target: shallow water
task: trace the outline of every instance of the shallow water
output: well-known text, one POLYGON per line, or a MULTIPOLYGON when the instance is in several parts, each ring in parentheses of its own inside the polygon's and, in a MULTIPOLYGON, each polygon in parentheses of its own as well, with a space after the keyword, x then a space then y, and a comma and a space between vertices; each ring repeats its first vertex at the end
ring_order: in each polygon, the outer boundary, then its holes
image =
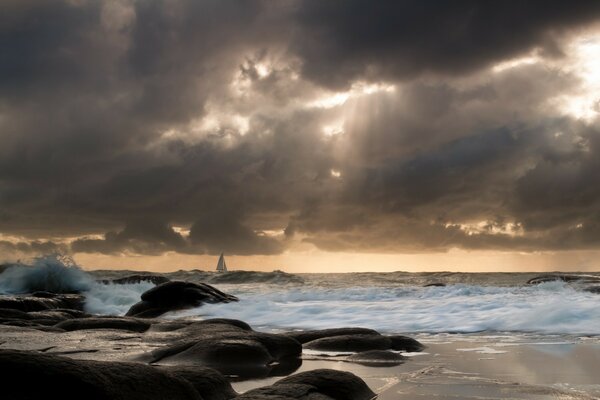
MULTIPOLYGON (((299 371, 306 371, 318 368, 329 368, 350 371, 360 376, 379 395, 378 400, 394 400, 399 398, 412 400, 433 399, 595 399, 600 398, 600 371, 597 367, 600 360, 600 340, 596 338, 554 337, 523 335, 418 335, 418 339, 428 346, 423 353, 410 357, 404 364, 392 367, 375 368, 344 362, 332 356, 330 360, 314 359, 307 355, 299 371)), ((275 382, 277 378, 234 383, 234 387, 241 392, 275 382)))

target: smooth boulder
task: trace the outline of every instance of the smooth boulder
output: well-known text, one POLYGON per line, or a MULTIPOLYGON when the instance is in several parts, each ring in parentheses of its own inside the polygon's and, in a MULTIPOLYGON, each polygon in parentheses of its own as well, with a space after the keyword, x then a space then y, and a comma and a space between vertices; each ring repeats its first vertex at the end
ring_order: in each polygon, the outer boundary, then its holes
POLYGON ((205 303, 227 303, 239 300, 236 297, 225 293, 212 286, 202 283, 198 284, 190 282, 178 281, 169 281, 150 289, 142 294, 141 301, 133 305, 126 314, 128 316, 134 316, 146 318, 153 318, 161 315, 167 312, 198 307, 205 303))
POLYGON ((318 369, 290 376, 281 380, 270 386, 251 390, 237 397, 236 399, 245 400, 273 400, 294 399, 327 400, 369 400, 374 399, 376 395, 361 378, 349 372, 340 371, 325 369, 318 369))
POLYGON ((167 399, 190 400, 202 400, 201 396, 190 382, 178 376, 153 367, 137 363, 109 362, 70 359, 65 357, 30 352, 10 350, 0 350, 0 371, 2 371, 2 397, 13 400, 50 399, 73 400, 87 399, 100 400, 160 400, 167 399))
POLYGON ((124 317, 91 317, 87 318, 68 319, 57 324, 54 327, 68 331, 72 331, 90 329, 109 329, 122 330, 134 332, 144 332, 150 328, 151 324, 145 321, 136 318, 124 317))

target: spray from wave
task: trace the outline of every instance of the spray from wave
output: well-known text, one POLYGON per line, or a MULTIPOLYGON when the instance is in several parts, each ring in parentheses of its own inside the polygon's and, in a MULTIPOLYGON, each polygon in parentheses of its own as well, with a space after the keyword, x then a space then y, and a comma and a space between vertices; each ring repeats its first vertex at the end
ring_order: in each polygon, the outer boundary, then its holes
POLYGON ((6 269, 0 276, 0 293, 11 294, 17 294, 30 293, 38 291, 45 291, 55 293, 77 293, 89 290, 94 283, 93 278, 83 271, 69 258, 58 255, 51 255, 47 256, 34 258, 31 264, 14 264, 6 269))
POLYGON ((36 258, 30 263, 17 263, 10 266, 0 273, 0 294, 14 295, 31 293, 41 291, 55 293, 82 293, 85 297, 85 311, 94 314, 124 315, 129 307, 140 300, 142 293, 155 285, 150 282, 144 282, 129 284, 115 284, 98 282, 92 275, 79 268, 71 258, 59 255, 49 255, 42 257, 36 258))

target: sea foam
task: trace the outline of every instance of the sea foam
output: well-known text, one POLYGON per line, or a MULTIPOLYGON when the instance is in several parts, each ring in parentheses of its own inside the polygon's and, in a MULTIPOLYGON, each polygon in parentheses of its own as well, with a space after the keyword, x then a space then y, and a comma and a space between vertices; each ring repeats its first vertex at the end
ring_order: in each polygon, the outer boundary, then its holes
POLYGON ((353 287, 336 289, 315 287, 292 288, 223 286, 219 288, 240 297, 240 303, 206 305, 179 315, 197 315, 204 318, 219 317, 242 319, 256 327, 318 329, 346 326, 359 326, 387 332, 448 332, 465 333, 487 331, 556 333, 561 334, 600 334, 600 297, 595 294, 577 290, 561 282, 550 282, 534 286, 499 287, 456 284, 443 287, 353 287))

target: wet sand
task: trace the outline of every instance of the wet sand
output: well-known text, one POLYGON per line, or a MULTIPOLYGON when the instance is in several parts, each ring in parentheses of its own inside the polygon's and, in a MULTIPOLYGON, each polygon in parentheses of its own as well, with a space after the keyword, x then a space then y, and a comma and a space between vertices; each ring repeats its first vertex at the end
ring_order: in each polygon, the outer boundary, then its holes
MULTIPOLYGON (((304 355, 303 363, 298 372, 321 368, 328 368, 349 371, 361 377, 379 396, 379 400, 404 399, 408 400, 437 399, 443 400, 470 399, 599 399, 600 393, 600 337, 583 337, 520 335, 479 335, 415 335, 417 339, 428 346, 424 352, 410 355, 405 363, 391 367, 371 367, 345 362, 334 356, 328 357, 304 355)), ((278 377, 234 383, 234 388, 240 392, 275 382, 278 377)))

